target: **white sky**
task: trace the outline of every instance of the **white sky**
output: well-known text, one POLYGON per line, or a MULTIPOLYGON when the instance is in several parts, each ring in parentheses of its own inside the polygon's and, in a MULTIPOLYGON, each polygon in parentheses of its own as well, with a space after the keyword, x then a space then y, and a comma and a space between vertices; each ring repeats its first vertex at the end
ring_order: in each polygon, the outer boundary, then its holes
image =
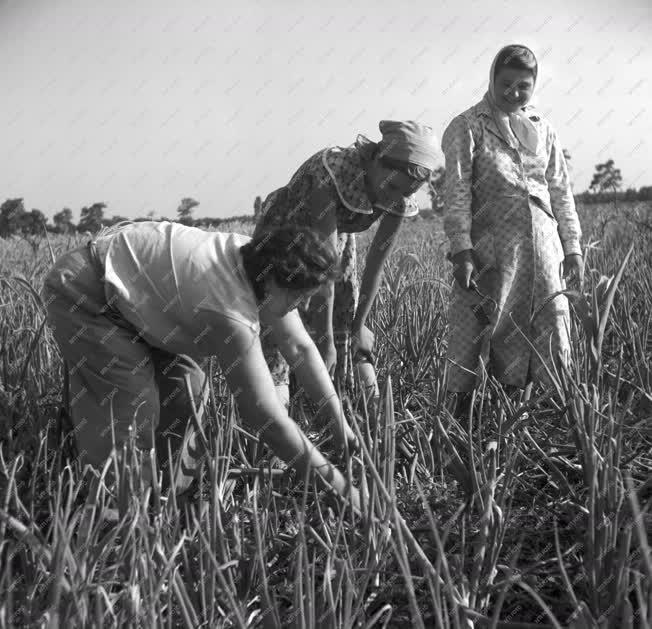
POLYGON ((572 156, 575 191, 587 189, 595 164, 612 157, 622 171, 625 186, 652 185, 652 4, 651 0, 513 2, 474 0, 352 0, 344 1, 242 0, 0 0, 0 75, 1 103, 0 200, 23 196, 27 209, 39 208, 49 216, 67 205, 77 220, 80 207, 102 200, 108 204, 107 215, 142 216, 150 211, 172 218, 181 198, 189 195, 201 202, 195 215, 221 217, 252 212, 253 200, 284 184, 304 159, 326 145, 349 145, 359 132, 377 140, 379 119, 418 119, 431 124, 440 136, 452 117, 477 102, 485 91, 492 57, 505 43, 529 44, 539 58, 540 74, 534 101, 552 121, 572 156))

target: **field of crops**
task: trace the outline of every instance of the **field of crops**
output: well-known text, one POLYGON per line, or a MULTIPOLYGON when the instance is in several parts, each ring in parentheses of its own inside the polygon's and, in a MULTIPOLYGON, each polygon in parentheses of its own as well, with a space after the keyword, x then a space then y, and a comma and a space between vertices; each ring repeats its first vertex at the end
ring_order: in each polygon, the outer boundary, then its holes
MULTIPOLYGON (((383 393, 378 425, 370 429, 352 391, 349 405, 363 444, 362 453, 346 466, 356 484, 367 484, 370 496, 364 517, 329 507, 325 500, 287 471, 239 425, 239 418, 220 374, 214 372, 207 435, 211 453, 201 485, 190 501, 160 494, 160 487, 143 489, 134 451, 116 471, 117 486, 92 494, 76 463, 68 464, 58 431, 63 377, 59 353, 46 325, 38 291, 52 257, 74 246, 81 237, 43 240, 37 250, 19 240, 0 242, 0 627, 440 627, 445 628, 496 627, 652 627, 652 516, 652 207, 581 207, 587 271, 583 295, 573 295, 573 371, 553 374, 555 389, 511 399, 489 378, 477 392, 474 418, 454 419, 448 411, 444 387, 449 270, 440 219, 416 219, 405 229, 388 266, 370 324, 376 336, 379 379, 383 393), (98 518, 102 505, 117 508, 121 518, 117 526, 105 527, 98 518)), ((363 254, 370 234, 359 240, 359 254, 363 254)), ((298 410, 294 417, 307 427, 307 418, 298 410)), ((249 225, 232 225, 234 231, 251 231, 249 225)))

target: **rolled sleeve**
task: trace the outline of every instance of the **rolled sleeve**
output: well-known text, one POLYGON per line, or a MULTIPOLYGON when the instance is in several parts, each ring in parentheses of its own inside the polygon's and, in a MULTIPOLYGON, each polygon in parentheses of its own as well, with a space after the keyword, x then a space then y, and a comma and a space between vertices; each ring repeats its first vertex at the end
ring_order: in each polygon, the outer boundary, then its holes
POLYGON ((442 137, 442 150, 445 158, 444 205, 444 229, 450 244, 450 252, 452 256, 459 252, 472 248, 471 232, 472 218, 472 187, 471 183, 472 173, 474 143, 471 129, 467 120, 462 116, 458 116, 451 121, 442 137))
POLYGON ((552 144, 548 166, 545 174, 548 186, 553 214, 558 222, 558 230, 565 255, 581 254, 581 228, 570 184, 570 179, 566 162, 558 135, 555 131, 551 129, 552 139, 552 144))

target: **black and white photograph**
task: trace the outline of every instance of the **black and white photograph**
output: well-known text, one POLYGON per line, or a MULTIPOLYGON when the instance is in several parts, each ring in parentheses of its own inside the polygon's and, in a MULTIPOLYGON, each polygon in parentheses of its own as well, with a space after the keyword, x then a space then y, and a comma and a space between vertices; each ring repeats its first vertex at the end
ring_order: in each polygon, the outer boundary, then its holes
POLYGON ((649 0, 452 1, 315 0, 0 0, 0 629, 124 628, 259 629, 652 629, 652 5, 649 0))

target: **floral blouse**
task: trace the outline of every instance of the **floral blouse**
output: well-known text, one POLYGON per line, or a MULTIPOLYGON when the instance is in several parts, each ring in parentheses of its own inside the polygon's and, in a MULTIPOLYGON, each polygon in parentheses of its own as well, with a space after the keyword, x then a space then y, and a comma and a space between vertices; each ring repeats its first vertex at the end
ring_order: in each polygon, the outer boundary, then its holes
POLYGON ((451 255, 473 247, 471 235, 473 221, 483 221, 483 215, 492 212, 491 207, 501 203, 507 206, 520 198, 535 211, 543 211, 558 222, 558 232, 565 255, 581 253, 580 241, 581 231, 573 197, 567 168, 559 138, 551 124, 531 109, 527 115, 538 129, 539 139, 537 153, 511 148, 503 138, 493 118, 490 106, 485 97, 477 104, 454 118, 446 129, 442 138, 442 149, 446 158, 445 198, 447 207, 445 221, 445 229, 451 245, 451 255))
POLYGON ((318 188, 327 189, 335 210, 338 233, 358 233, 366 230, 386 212, 405 217, 412 217, 418 215, 418 206, 414 195, 408 198, 401 209, 383 207, 370 201, 365 185, 365 171, 358 145, 348 147, 332 147, 324 149, 313 155, 300 166, 287 185, 272 192, 265 200, 262 211, 263 215, 259 227, 265 227, 275 224, 286 224, 290 221, 308 226, 312 219, 306 205, 312 193, 318 188))

